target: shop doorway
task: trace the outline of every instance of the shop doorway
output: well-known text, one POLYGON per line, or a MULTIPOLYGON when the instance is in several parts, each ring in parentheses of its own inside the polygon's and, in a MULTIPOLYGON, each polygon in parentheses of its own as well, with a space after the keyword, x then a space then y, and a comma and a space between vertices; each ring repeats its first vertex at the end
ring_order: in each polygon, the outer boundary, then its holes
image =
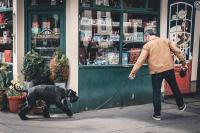
MULTIPOLYGON (((200 48, 199 51, 198 62, 198 66, 197 77, 197 92, 200 93, 200 48)), ((199 39, 199 48, 200 46, 200 37, 199 39)))

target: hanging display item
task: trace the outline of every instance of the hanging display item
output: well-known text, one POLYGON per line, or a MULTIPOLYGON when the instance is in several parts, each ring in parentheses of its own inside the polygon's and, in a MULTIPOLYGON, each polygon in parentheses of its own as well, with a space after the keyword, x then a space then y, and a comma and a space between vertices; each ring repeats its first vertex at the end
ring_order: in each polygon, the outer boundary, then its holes
POLYGON ((12 50, 4 50, 4 54, 5 62, 9 62, 7 63, 12 62, 12 50))
POLYGON ((6 23, 5 22, 5 14, 4 13, 0 13, 0 24, 6 23))
POLYGON ((37 15, 34 15, 33 18, 32 27, 31 31, 32 29, 32 34, 38 34, 40 31, 38 20, 38 19, 37 15))
POLYGON ((60 34, 59 21, 58 22, 59 18, 58 14, 54 14, 53 16, 54 20, 54 25, 53 32, 56 34, 60 34))

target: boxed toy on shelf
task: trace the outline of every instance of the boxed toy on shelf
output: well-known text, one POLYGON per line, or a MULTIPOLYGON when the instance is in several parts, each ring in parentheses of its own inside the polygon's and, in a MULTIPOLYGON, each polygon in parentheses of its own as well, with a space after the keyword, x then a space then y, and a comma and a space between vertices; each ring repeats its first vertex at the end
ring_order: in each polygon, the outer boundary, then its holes
POLYGON ((140 54, 141 50, 140 48, 131 48, 129 58, 129 64, 133 64, 136 63, 137 60, 140 54))
POLYGON ((12 50, 5 50, 4 53, 5 62, 9 62, 8 63, 12 62, 12 50))

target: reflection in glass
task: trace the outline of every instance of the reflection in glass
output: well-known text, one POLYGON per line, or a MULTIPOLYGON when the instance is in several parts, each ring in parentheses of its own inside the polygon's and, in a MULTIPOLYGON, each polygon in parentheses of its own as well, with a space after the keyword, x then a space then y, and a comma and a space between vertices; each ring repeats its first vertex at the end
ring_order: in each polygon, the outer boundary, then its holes
POLYGON ((63 0, 31 0, 30 4, 32 5, 30 6, 35 6, 40 5, 44 6, 49 5, 54 6, 59 5, 63 5, 63 0))
POLYGON ((95 5, 102 6, 110 6, 115 7, 120 5, 120 1, 118 0, 95 0, 95 5))
POLYGON ((108 12, 96 11, 84 10, 86 11, 81 12, 80 27, 80 36, 79 57, 79 64, 84 65, 108 65, 119 64, 119 39, 120 25, 119 23, 120 19, 120 15, 117 13, 108 12))
POLYGON ((156 16, 152 15, 146 16, 137 15, 130 13, 124 13, 123 16, 123 34, 124 38, 123 40, 122 59, 122 63, 123 65, 130 64, 134 64, 137 60, 139 56, 144 43, 146 42, 145 37, 145 33, 149 30, 153 30, 157 35, 157 25, 156 16))
POLYGON ((32 39, 32 48, 39 53, 45 58, 50 59, 52 56, 55 50, 55 48, 60 46, 60 16, 57 14, 48 14, 38 15, 34 14, 31 18, 32 23, 31 27, 32 39))
POLYGON ((123 7, 126 8, 145 8, 146 0, 123 0, 123 7))
POLYGON ((92 3, 92 0, 80 0, 80 2, 81 6, 86 7, 91 7, 92 3))

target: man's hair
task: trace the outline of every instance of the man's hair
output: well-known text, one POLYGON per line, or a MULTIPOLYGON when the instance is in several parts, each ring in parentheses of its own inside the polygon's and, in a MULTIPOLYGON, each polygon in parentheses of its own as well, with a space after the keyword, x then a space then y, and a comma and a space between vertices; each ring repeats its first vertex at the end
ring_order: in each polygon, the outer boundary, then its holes
POLYGON ((145 35, 151 35, 149 36, 153 35, 156 35, 156 32, 152 30, 147 30, 145 33, 145 35))

